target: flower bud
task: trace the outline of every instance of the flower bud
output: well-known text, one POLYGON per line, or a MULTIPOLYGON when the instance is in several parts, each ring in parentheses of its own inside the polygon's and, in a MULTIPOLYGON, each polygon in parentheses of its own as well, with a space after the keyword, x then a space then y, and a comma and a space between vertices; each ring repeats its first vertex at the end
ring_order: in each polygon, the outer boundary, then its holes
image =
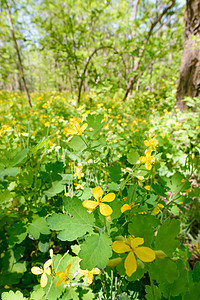
POLYGON ((163 259, 167 257, 167 255, 161 250, 156 250, 155 252, 154 250, 156 257, 156 258, 161 259, 163 259))
POLYGON ((116 258, 109 260, 109 263, 108 261, 107 266, 112 268, 118 265, 122 260, 119 256, 118 258, 116 258))

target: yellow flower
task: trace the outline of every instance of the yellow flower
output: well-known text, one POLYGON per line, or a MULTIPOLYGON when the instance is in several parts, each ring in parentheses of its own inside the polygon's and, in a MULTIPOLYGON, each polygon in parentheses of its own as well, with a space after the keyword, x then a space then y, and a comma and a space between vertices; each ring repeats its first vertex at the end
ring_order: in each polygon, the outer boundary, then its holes
POLYGON ((75 184, 75 190, 82 189, 80 190, 84 190, 84 187, 80 184, 76 184, 75 182, 74 186, 75 184))
POLYGON ((152 165, 155 161, 155 157, 153 156, 151 156, 151 148, 145 151, 145 156, 143 156, 139 158, 140 162, 141 163, 145 163, 145 167, 147 170, 151 170, 152 166, 152 165))
POLYGON ((144 142, 145 146, 150 147, 151 150, 153 148, 155 151, 156 149, 157 144, 158 146, 158 141, 159 140, 153 139, 150 137, 149 136, 149 140, 145 140, 144 142))
POLYGON ((80 178, 84 176, 84 174, 82 171, 83 167, 82 165, 77 165, 79 166, 75 166, 75 174, 74 174, 78 179, 82 179, 80 178))
POLYGON ((150 191, 150 187, 151 186, 148 185, 144 186, 145 189, 150 191))
POLYGON ((113 211, 111 207, 103 202, 111 202, 115 199, 115 195, 114 193, 110 193, 105 196, 102 199, 103 194, 103 190, 100 188, 102 187, 96 186, 93 191, 93 195, 96 200, 97 201, 87 200, 82 202, 84 203, 82 203, 84 207, 91 211, 95 210, 95 209, 99 204, 100 210, 100 212, 102 215, 107 217, 111 215, 113 211))
POLYGON ((31 272, 35 275, 40 275, 42 274, 40 281, 40 283, 41 287, 45 287, 47 283, 47 275, 50 275, 51 274, 51 270, 49 266, 52 264, 52 259, 50 259, 46 261, 43 267, 43 269, 40 267, 33 267, 31 268, 31 272))
POLYGON ((137 247, 140 245, 144 243, 144 239, 139 237, 135 238, 134 236, 130 236, 129 238, 124 238, 121 240, 113 242, 112 247, 113 251, 117 253, 122 253, 129 252, 125 260, 124 267, 125 265, 126 274, 130 277, 137 269, 137 262, 135 256, 136 255, 141 261, 146 262, 151 262, 156 259, 155 258, 155 254, 153 250, 147 247, 137 247))
POLYGON ((71 125, 73 129, 69 128, 64 129, 64 134, 80 135, 82 134, 84 130, 88 127, 88 124, 86 123, 84 123, 81 127, 78 121, 74 120, 73 120, 71 124, 71 125))
POLYGON ((82 276, 83 274, 85 278, 88 283, 91 284, 93 282, 93 278, 94 276, 92 275, 98 275, 100 274, 100 270, 98 268, 94 268, 90 271, 86 270, 88 269, 84 270, 79 270, 79 272, 82 276))
POLYGON ((66 284, 69 279, 69 269, 71 268, 71 264, 70 264, 65 268, 65 272, 61 271, 57 271, 56 274, 57 278, 60 278, 56 283, 55 287, 58 287, 62 282, 63 280, 66 284))
POLYGON ((160 203, 158 203, 155 208, 154 210, 154 214, 157 215, 160 211, 160 209, 164 208, 164 205, 160 203))
POLYGON ((135 206, 135 202, 133 202, 129 204, 124 204, 121 208, 121 212, 123 213, 128 210, 130 210, 135 206))

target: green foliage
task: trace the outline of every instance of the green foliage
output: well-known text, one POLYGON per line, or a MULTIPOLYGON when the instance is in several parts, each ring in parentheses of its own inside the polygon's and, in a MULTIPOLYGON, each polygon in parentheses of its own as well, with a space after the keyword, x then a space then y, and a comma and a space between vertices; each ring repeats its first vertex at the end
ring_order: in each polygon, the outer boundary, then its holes
POLYGON ((184 122, 178 125, 177 117, 166 111, 163 115, 157 111, 150 116, 148 112, 141 117, 140 107, 133 112, 134 103, 130 99, 129 106, 123 107, 120 101, 103 97, 100 104, 98 95, 93 94, 93 101, 89 110, 87 98, 84 105, 75 110, 68 93, 54 93, 34 95, 36 105, 34 111, 24 110, 22 94, 7 94, 3 92, 1 96, 8 100, 2 107, 5 117, 4 124, 0 130, 1 147, 0 174, 0 236, 1 241, 0 281, 2 295, 17 296, 32 299, 97 299, 101 297, 136 299, 150 299, 198 297, 199 263, 194 264, 193 270, 189 269, 188 259, 198 260, 199 250, 198 246, 199 194, 198 141, 196 137, 199 133, 199 121, 195 114, 189 121, 190 111, 178 115, 184 122), (135 255, 136 270, 128 277, 126 259, 131 252, 135 255), (81 126, 88 121, 88 127, 79 135, 68 134, 68 129, 74 128, 74 119, 81 126), (127 244, 126 252, 114 251, 113 244, 118 241, 127 244), (135 249, 129 242, 131 238, 140 238, 141 244, 135 249), (146 165, 147 151, 151 151, 151 155, 156 161, 146 165), (12 106, 9 101, 20 104, 21 110, 16 110, 17 106, 12 106), (47 280, 45 287, 41 282, 42 273, 47 280), (101 187, 105 198, 101 199, 101 190, 95 187, 101 187), (13 119, 5 113, 11 110, 13 119), (45 270, 46 263, 51 264, 45 270), (109 211, 112 215, 104 216, 109 211), (180 138, 185 142, 180 144, 180 138), (191 142, 193 147, 189 148, 191 142))
POLYGON ((108 236, 107 234, 103 233, 99 235, 97 235, 97 234, 89 236, 85 239, 85 242, 81 245, 81 249, 79 255, 79 256, 82 260, 80 264, 81 268, 84 269, 92 270, 94 267, 105 268, 107 263, 109 259, 112 255, 111 245, 112 241, 108 236))
POLYGON ((15 293, 12 291, 8 292, 4 292, 2 295, 2 300, 24 300, 28 298, 24 297, 23 298, 23 294, 19 291, 15 291, 17 292, 15 293))

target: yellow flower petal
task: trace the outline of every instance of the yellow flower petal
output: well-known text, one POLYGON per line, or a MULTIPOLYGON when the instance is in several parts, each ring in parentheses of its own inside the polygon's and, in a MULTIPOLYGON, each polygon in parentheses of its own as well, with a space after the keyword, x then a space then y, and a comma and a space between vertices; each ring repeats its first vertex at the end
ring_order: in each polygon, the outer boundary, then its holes
POLYGON ((143 156, 139 158, 140 163, 145 163, 146 162, 146 158, 147 157, 143 156))
POLYGON ((107 195, 103 197, 102 202, 112 202, 115 198, 115 194, 114 193, 111 193, 107 194, 107 195))
POLYGON ((42 288, 46 286, 47 284, 47 275, 44 273, 43 273, 40 280, 40 284, 42 288))
POLYGON ((136 248, 140 245, 144 243, 144 239, 142 238, 138 238, 140 237, 132 239, 131 240, 131 246, 135 251, 135 247, 136 248))
POLYGON ((72 127, 77 131, 81 130, 80 129, 80 125, 78 121, 74 120, 72 123, 72 127))
POLYGON ((82 132, 88 127, 88 124, 86 123, 82 125, 80 129, 82 132))
POLYGON ((65 129, 65 134, 72 134, 72 135, 76 134, 76 131, 72 129, 68 128, 65 129))
POLYGON ((56 277, 59 278, 63 277, 64 274, 63 271, 57 271, 56 273, 56 277))
POLYGON ((123 242, 125 241, 115 241, 111 246, 114 252, 119 253, 123 253, 131 251, 131 249, 128 245, 123 242))
POLYGON ((50 275, 51 274, 51 270, 49 266, 45 271, 46 274, 50 275))
POLYGON ((88 200, 86 200, 82 202, 82 205, 89 210, 93 210, 92 211, 100 204, 96 201, 88 200))
POLYGON ((91 270, 92 274, 99 275, 100 274, 100 270, 98 268, 94 268, 91 270))
POLYGON ((156 205, 155 209, 154 210, 154 214, 157 215, 158 214, 160 210, 158 206, 156 205))
POLYGON ((34 275, 40 275, 44 272, 41 268, 37 267, 33 267, 32 266, 31 271, 34 275))
POLYGON ((148 170, 151 170, 152 166, 150 162, 148 160, 145 164, 145 168, 148 170))
POLYGON ((55 287, 57 287, 62 283, 63 279, 62 277, 61 279, 60 279, 56 282, 55 287))
POLYGON ((137 269, 137 264, 134 253, 131 251, 128 255, 125 260, 124 267, 125 265, 126 274, 130 277, 137 269))
POLYGON ((96 200, 98 200, 101 196, 102 198, 103 193, 103 189, 102 191, 101 187, 98 186, 94 188, 93 191, 93 195, 96 200))
POLYGON ((87 275, 85 277, 87 282, 90 284, 93 282, 93 278, 94 278, 92 273, 88 271, 87 275))
POLYGON ((145 140, 144 142, 145 146, 148 146, 146 147, 150 146, 150 144, 148 140, 145 140))
POLYGON ((123 213, 128 210, 131 210, 131 206, 127 204, 124 204, 121 208, 121 212, 123 213))
POLYGON ((70 267, 71 269, 71 264, 69 264, 65 269, 65 274, 68 274, 70 267))
POLYGON ((44 272, 52 263, 52 259, 50 259, 46 261, 44 265, 44 272))
POLYGON ((153 262, 151 261, 155 260, 155 256, 156 258, 155 252, 151 249, 147 247, 139 247, 135 249, 134 250, 134 251, 138 258, 144 262, 153 262))
POLYGON ((109 205, 102 203, 99 204, 100 208, 100 212, 103 216, 107 217, 111 215, 113 211, 111 207, 109 205))

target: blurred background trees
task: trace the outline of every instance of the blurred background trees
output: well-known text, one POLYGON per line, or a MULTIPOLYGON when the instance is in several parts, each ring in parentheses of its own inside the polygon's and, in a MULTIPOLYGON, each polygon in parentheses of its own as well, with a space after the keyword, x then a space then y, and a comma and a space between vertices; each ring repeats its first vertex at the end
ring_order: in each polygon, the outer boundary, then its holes
MULTIPOLYGON (((15 2, 7 0, 15 27, 15 33, 22 58, 27 86, 30 91, 41 91, 50 90, 69 91, 77 94, 82 81, 82 91, 92 91, 119 95, 124 99, 126 91, 129 97, 133 91, 149 91, 164 95, 165 86, 173 82, 173 87, 176 86, 180 68, 184 34, 184 2, 163 0, 112 0, 99 1, 95 0, 86 1, 76 0, 36 0, 32 1, 22 0, 15 2), (84 72, 89 56, 99 47, 103 47, 101 51, 96 51, 84 72)), ((1 0, 0 53, 0 89, 24 90, 19 64, 6 17, 5 0, 1 0)), ((198 0, 188 0, 187 4, 193 1, 197 4, 198 0)), ((179 83, 183 80, 179 79, 179 83)))

